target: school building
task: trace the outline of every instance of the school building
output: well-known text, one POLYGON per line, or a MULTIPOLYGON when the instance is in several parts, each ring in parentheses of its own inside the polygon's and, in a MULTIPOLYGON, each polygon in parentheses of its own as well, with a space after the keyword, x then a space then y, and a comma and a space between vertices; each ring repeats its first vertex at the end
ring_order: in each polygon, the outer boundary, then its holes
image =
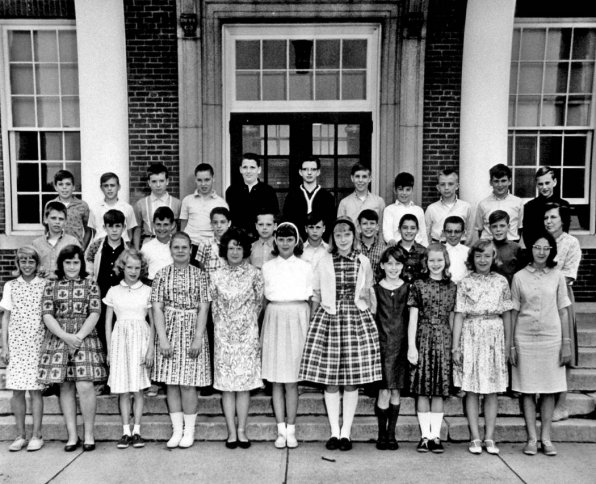
POLYGON ((399 171, 409 171, 416 176, 415 199, 424 208, 437 198, 436 175, 442 168, 455 167, 460 173, 460 197, 475 204, 490 193, 488 169, 498 162, 512 166, 514 194, 528 199, 535 196, 533 172, 541 165, 551 165, 558 171, 560 194, 574 205, 572 232, 580 241, 584 255, 575 289, 577 301, 596 302, 596 202, 595 125, 596 3, 576 0, 557 3, 529 0, 3 0, 0 11, 0 284, 11 277, 14 250, 42 233, 42 207, 53 196, 52 175, 62 167, 75 173, 80 194, 88 203, 100 199, 99 176, 109 170, 121 175, 122 198, 132 203, 148 193, 145 176, 149 164, 162 161, 171 171, 170 192, 181 198, 193 191, 193 168, 200 161, 214 165, 218 194, 237 178, 241 152, 258 152, 264 159, 262 179, 274 187, 282 201, 290 185, 297 182, 299 160, 312 153, 322 159, 321 183, 339 199, 351 191, 350 168, 358 160, 372 167, 372 189, 392 203, 392 180, 399 171))

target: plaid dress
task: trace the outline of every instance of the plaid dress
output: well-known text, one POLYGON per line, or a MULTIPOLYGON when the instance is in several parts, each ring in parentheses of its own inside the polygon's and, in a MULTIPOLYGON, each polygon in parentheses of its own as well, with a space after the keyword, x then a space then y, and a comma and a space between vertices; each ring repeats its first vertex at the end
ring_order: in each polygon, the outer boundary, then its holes
POLYGON ((326 385, 359 385, 381 380, 382 375, 378 333, 374 319, 369 309, 363 310, 358 309, 355 304, 355 289, 360 262, 355 251, 346 256, 332 254, 336 285, 336 314, 329 314, 320 305, 315 313, 309 327, 303 352, 298 379, 326 385))

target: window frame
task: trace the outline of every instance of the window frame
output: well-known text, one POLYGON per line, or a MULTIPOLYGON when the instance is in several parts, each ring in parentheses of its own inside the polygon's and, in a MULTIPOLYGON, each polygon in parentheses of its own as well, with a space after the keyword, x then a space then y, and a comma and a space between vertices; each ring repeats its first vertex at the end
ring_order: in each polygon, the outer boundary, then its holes
MULTIPOLYGON (((14 150, 14 136, 10 136, 13 131, 28 131, 38 133, 46 130, 37 128, 13 128, 12 123, 12 106, 10 96, 10 72, 8 48, 8 35, 10 31, 19 30, 39 31, 56 30, 71 30, 76 32, 76 22, 72 20, 38 20, 32 21, 28 20, 0 20, 0 110, 2 150, 4 176, 5 224, 5 235, 30 236, 35 236, 43 233, 43 224, 17 224, 16 220, 18 207, 17 203, 16 176, 17 172, 16 159, 12 161, 11 154, 14 150)), ((80 122, 78 128, 53 127, 46 131, 75 132, 81 133, 80 122)), ((82 185, 82 179, 77 182, 82 185)), ((79 118, 80 116, 80 103, 79 105, 79 118)), ((40 186, 40 193, 43 192, 40 186)))

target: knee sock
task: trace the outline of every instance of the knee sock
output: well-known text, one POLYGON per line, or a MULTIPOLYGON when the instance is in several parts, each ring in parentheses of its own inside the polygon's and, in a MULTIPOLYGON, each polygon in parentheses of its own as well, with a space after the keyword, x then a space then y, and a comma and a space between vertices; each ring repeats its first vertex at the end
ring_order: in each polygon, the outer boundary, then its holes
POLYGON ((324 392, 324 398, 327 410, 328 418, 331 429, 331 436, 339 438, 340 434, 339 418, 340 408, 340 395, 339 391, 334 393, 324 392))
POLYGON ((440 438, 441 427, 443 418, 443 412, 440 413, 432 412, 430 414, 430 420, 431 438, 440 438))
POLYGON ((395 439, 396 427, 400 409, 400 405, 395 405, 391 404, 389 408, 389 418, 388 422, 387 435, 389 439, 395 439))
POLYGON ((421 431, 421 438, 430 438, 431 432, 430 424, 430 420, 431 412, 418 412, 417 415, 421 431))
POLYGON ((388 409, 382 409, 375 405, 375 412, 377 416, 378 422, 378 440, 384 440, 387 436, 388 409))
POLYGON ((341 432, 340 436, 343 438, 350 438, 352 424, 358 403, 358 399, 359 395, 358 390, 353 391, 344 391, 343 398, 343 409, 342 416, 343 418, 341 432))

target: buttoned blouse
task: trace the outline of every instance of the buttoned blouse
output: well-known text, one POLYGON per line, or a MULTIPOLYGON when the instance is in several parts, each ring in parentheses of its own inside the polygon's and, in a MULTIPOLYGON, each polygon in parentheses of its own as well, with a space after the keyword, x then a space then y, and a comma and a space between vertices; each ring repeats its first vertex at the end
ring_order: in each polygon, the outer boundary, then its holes
POLYGON ((270 301, 297 301, 308 300, 311 296, 313 292, 312 282, 313 276, 312 270, 309 263, 292 255, 287 259, 278 256, 264 264, 262 268, 265 285, 264 290, 265 298, 270 301))

